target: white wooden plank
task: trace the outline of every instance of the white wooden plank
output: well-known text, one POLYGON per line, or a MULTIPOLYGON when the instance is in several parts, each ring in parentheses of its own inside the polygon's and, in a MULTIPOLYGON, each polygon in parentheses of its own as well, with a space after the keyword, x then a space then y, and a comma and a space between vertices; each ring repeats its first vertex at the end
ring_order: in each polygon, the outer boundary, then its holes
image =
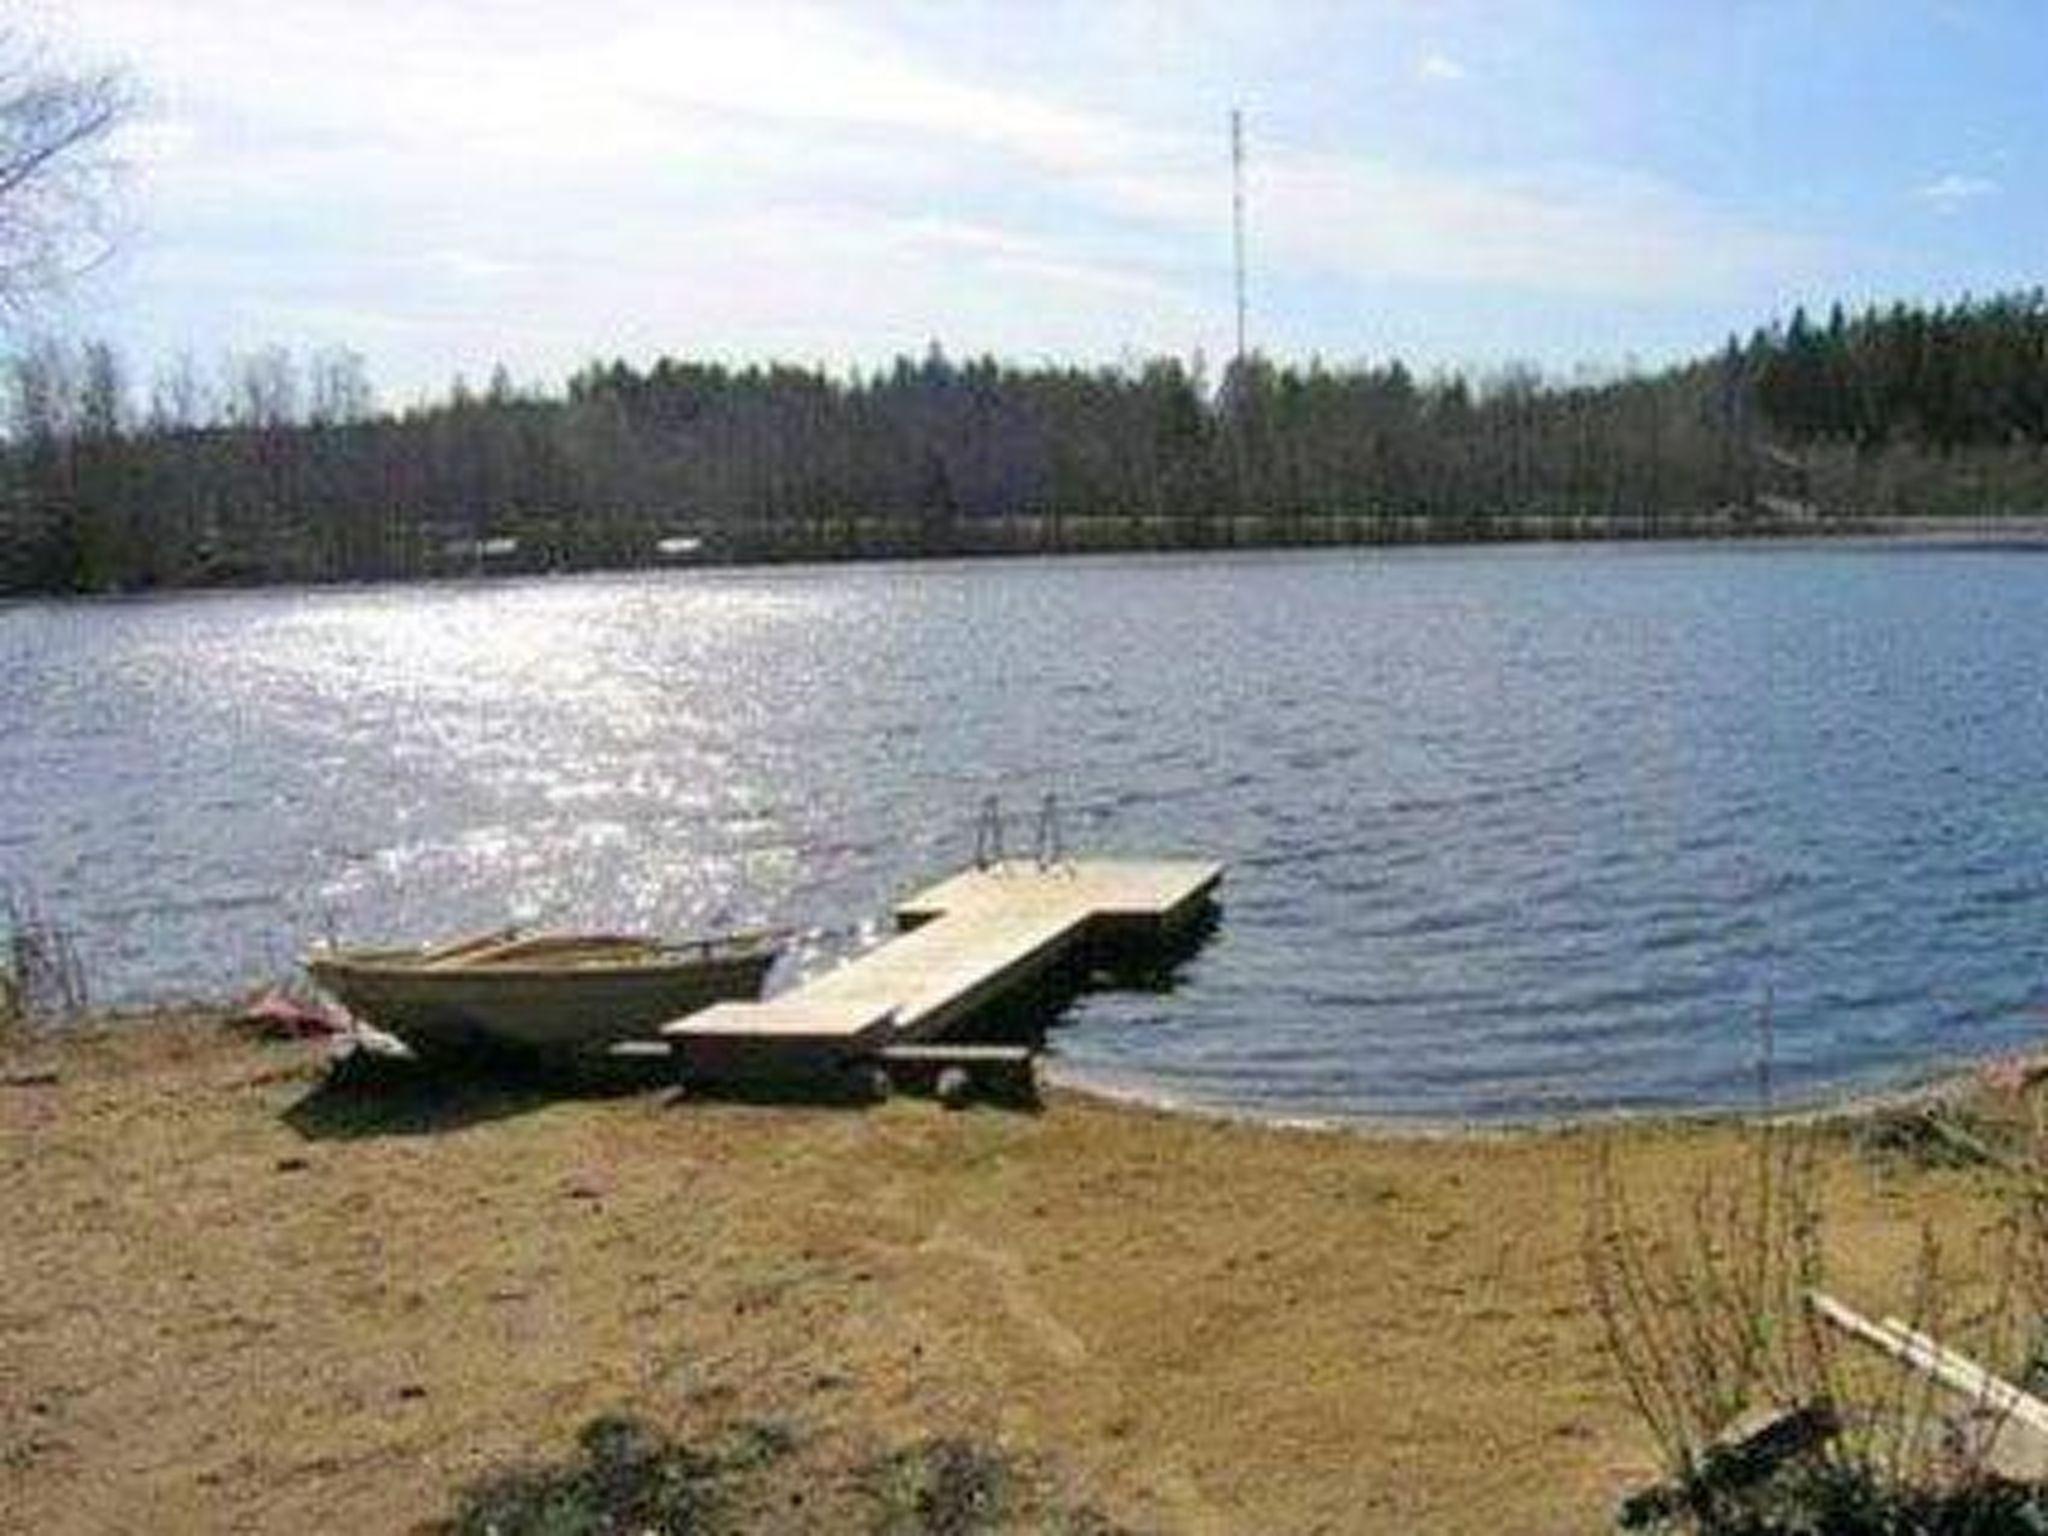
POLYGON ((1968 1397, 2004 1415, 2037 1435, 2048 1435, 2048 1404, 2002 1380, 1961 1354, 1891 1318, 1875 1323, 1822 1291, 1809 1291, 1808 1301, 1817 1314, 1841 1330, 1878 1349, 1960 1395, 1968 1397))

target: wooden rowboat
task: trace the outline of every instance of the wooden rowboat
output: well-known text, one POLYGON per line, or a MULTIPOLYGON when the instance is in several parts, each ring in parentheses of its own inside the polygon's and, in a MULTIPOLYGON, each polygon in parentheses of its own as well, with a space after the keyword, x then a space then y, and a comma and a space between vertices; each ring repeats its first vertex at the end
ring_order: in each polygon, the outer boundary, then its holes
POLYGON ((506 929, 424 949, 344 948, 316 950, 303 961, 313 980, 359 1018, 391 1034, 421 1055, 448 1056, 491 1045, 534 1051, 569 1051, 654 1035, 659 1026, 717 1002, 757 998, 780 946, 774 933, 739 934, 675 944, 641 935, 524 934, 506 929))

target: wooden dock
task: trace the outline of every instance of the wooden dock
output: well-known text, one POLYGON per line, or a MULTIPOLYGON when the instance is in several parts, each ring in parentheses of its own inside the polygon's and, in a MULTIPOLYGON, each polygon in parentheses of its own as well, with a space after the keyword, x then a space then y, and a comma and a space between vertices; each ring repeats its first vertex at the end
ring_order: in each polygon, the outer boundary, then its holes
POLYGON ((662 1034, 688 1065, 715 1070, 757 1063, 848 1060, 877 1055, 887 1047, 937 1040, 963 1020, 1039 980, 1088 945, 1168 943, 1207 911, 1224 871, 1220 864, 1190 861, 1085 861, 1047 865, 1017 859, 967 871, 920 893, 895 909, 900 935, 789 992, 757 1003, 727 1002, 663 1026, 662 1034))

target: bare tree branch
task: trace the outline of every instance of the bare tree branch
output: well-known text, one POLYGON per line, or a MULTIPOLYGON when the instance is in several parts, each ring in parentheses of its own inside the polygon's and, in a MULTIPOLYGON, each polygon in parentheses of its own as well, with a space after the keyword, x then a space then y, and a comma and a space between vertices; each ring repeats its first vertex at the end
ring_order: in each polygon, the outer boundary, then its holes
POLYGON ((126 76, 115 70, 78 71, 52 63, 39 47, 12 30, 0 29, 0 307, 18 309, 34 296, 104 260, 111 248, 108 219, 118 165, 110 147, 115 130, 133 114, 138 100, 126 76))

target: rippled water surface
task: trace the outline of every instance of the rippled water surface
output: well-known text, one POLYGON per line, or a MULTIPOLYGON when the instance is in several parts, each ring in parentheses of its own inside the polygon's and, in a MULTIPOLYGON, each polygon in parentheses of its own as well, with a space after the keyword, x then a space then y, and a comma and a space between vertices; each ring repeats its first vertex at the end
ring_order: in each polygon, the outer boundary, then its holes
POLYGON ((1085 996, 1054 1039, 1069 1073, 1178 1098, 1286 1113, 1503 1117, 1603 1108, 1741 1103, 1750 1096, 1758 1011, 1770 996, 1780 1085, 1804 1095, 1877 1084, 1940 1062, 2032 1042, 2042 1033, 2048 561, 2007 550, 1669 547, 914 565, 316 591, 0 608, 0 872, 78 929, 103 1001, 218 992, 281 964, 308 937, 424 937, 507 919, 683 929, 767 921, 803 929, 792 975, 875 938, 891 898, 967 857, 978 798, 1004 793, 1019 842, 1041 791, 1059 791, 1069 842, 1092 852, 1193 853, 1229 861, 1223 924, 1170 993, 1085 996))

